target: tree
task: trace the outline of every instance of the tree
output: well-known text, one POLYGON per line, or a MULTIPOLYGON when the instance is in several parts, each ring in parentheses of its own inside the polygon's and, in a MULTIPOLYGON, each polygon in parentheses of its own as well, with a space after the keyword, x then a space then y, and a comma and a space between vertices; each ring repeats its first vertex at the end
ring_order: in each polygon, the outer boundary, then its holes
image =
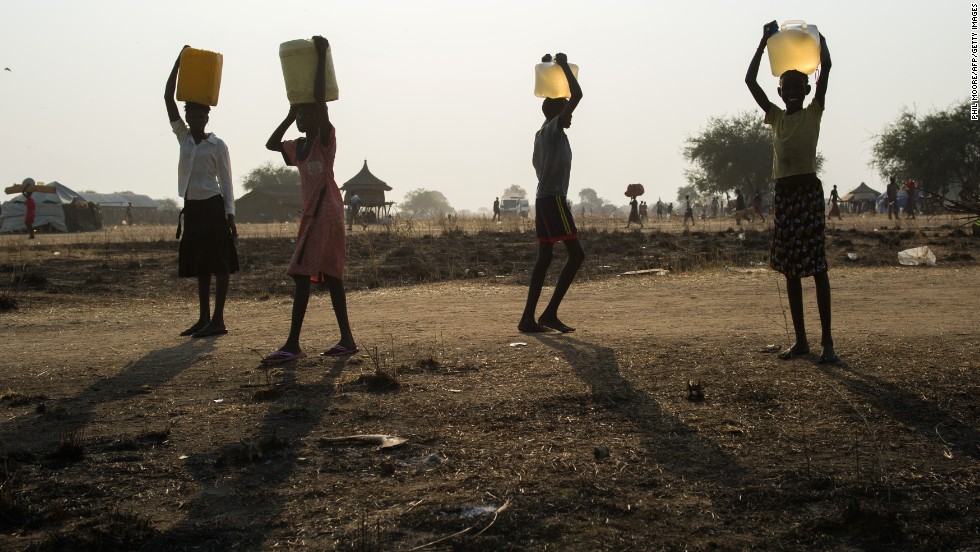
POLYGON ((448 202, 447 198, 440 192, 427 190, 420 188, 413 191, 407 192, 403 201, 399 204, 400 211, 413 218, 431 218, 454 211, 448 202))
POLYGON ((158 211, 179 211, 180 208, 176 200, 172 198, 156 199, 158 211))
POLYGON ((505 189, 503 193, 500 197, 509 198, 509 197, 526 198, 527 194, 526 190, 520 185, 514 184, 505 189))
POLYGON ((876 168, 884 179, 894 177, 899 180, 914 179, 923 189, 940 194, 946 194, 952 185, 960 185, 971 192, 977 192, 980 185, 980 124, 970 120, 970 102, 965 100, 945 110, 932 112, 922 116, 904 108, 895 121, 885 126, 883 132, 875 137, 870 165, 876 168))
POLYGON ((297 170, 282 164, 278 164, 271 162, 267 162, 260 165, 245 175, 241 182, 242 188, 247 192, 265 186, 278 184, 299 186, 299 174, 297 170))
POLYGON ((677 190, 677 201, 679 204, 683 204, 685 200, 686 196, 690 196, 690 200, 692 203, 697 200, 700 196, 695 186, 690 184, 688 185, 679 187, 677 190))
MULTIPOLYGON (((760 113, 745 111, 729 117, 714 117, 709 119, 707 127, 700 134, 687 138, 683 153, 685 159, 695 167, 685 171, 686 180, 702 195, 717 195, 739 188, 748 198, 757 193, 766 193, 773 187, 772 168, 773 156, 771 132, 760 113)), ((816 162, 817 173, 821 169, 824 159, 818 152, 816 162)))
POLYGON ((598 196, 597 192, 591 188, 584 188, 579 191, 579 202, 578 207, 590 213, 605 211, 607 206, 612 207, 611 202, 598 196))

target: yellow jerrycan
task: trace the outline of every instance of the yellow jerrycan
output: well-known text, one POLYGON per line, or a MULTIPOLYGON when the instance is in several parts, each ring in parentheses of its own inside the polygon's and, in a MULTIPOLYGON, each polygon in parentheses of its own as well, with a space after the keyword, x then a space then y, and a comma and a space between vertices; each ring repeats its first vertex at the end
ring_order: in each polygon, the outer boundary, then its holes
MULTIPOLYGON (((308 38, 283 42, 279 48, 279 54, 288 100, 291 105, 315 102, 314 95, 314 80, 317 67, 317 52, 314 42, 308 38)), ((332 57, 332 46, 327 47, 325 59, 325 101, 336 101, 339 97, 339 90, 336 79, 332 57)))
POLYGON ((197 103, 212 106, 216 106, 218 102, 223 62, 223 57, 220 53, 192 48, 186 48, 181 52, 176 93, 176 99, 180 101, 197 103))
MULTIPOLYGON (((535 67, 535 96, 542 98, 569 98, 571 94, 566 78, 562 69, 559 65, 552 61, 538 63, 535 67)), ((572 74, 578 79, 578 66, 575 64, 569 64, 572 74)))
POLYGON ((790 70, 796 70, 808 75, 813 73, 817 68, 820 62, 820 39, 816 25, 809 25, 801 20, 790 20, 783 23, 778 31, 767 40, 767 47, 772 75, 778 77, 790 70))

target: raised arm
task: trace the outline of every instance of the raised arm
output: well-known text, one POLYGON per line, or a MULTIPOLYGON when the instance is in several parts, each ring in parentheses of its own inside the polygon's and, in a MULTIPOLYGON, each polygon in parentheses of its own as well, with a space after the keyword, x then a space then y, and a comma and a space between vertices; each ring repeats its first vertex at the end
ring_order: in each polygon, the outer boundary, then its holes
POLYGON ((814 101, 818 101, 823 109, 825 107, 825 99, 830 71, 832 63, 828 47, 824 36, 820 33, 821 53, 821 59, 819 79, 817 83, 814 101))
POLYGON ((295 122, 298 105, 291 105, 286 117, 274 131, 266 143, 266 148, 271 151, 275 151, 283 153, 282 140, 286 131, 295 122))
MULTIPOLYGON (((175 97, 178 72, 180 63, 180 56, 178 55, 170 75, 166 84, 164 98, 170 122, 176 121, 181 119, 175 97)), ((186 44, 183 48, 189 48, 186 44)))
POLYGON ((317 50, 318 56, 318 60, 316 72, 316 77, 314 81, 314 97, 316 104, 321 144, 326 147, 329 147, 333 132, 333 127, 330 122, 325 100, 325 64, 326 52, 329 47, 329 42, 323 36, 314 36, 313 40, 317 50))
POLYGON ((776 20, 764 25, 763 36, 757 49, 751 61, 746 74, 745 81, 753 97, 759 106, 764 112, 768 113, 772 104, 762 88, 757 81, 762 55, 766 47, 767 41, 773 32, 773 28, 777 26, 776 20))
POLYGON ((568 83, 571 96, 561 112, 559 122, 561 126, 566 126, 571 117, 572 113, 580 102, 583 96, 582 90, 576 78, 569 67, 566 54, 562 53, 557 53, 555 57, 555 62, 563 71, 568 83))

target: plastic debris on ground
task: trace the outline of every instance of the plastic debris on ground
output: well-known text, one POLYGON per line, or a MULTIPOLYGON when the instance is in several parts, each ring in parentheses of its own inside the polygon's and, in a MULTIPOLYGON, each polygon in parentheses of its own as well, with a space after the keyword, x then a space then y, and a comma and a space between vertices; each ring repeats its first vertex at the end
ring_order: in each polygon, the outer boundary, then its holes
POLYGON ((901 265, 908 266, 916 266, 921 265, 932 266, 936 266, 936 256, 931 251, 928 246, 919 246, 921 247, 911 248, 898 252, 898 260, 901 265))

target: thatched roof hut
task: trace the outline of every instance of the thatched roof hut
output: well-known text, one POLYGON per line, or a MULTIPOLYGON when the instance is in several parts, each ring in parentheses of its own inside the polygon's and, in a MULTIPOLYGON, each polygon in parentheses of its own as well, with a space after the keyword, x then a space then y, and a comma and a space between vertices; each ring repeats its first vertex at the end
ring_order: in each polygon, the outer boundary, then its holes
POLYGON ((386 202, 385 197, 385 192, 393 189, 371 173, 365 159, 363 167, 360 172, 341 186, 340 190, 344 192, 344 200, 345 204, 349 203, 350 197, 355 193, 361 200, 361 208, 378 208, 392 205, 391 202, 386 202))

